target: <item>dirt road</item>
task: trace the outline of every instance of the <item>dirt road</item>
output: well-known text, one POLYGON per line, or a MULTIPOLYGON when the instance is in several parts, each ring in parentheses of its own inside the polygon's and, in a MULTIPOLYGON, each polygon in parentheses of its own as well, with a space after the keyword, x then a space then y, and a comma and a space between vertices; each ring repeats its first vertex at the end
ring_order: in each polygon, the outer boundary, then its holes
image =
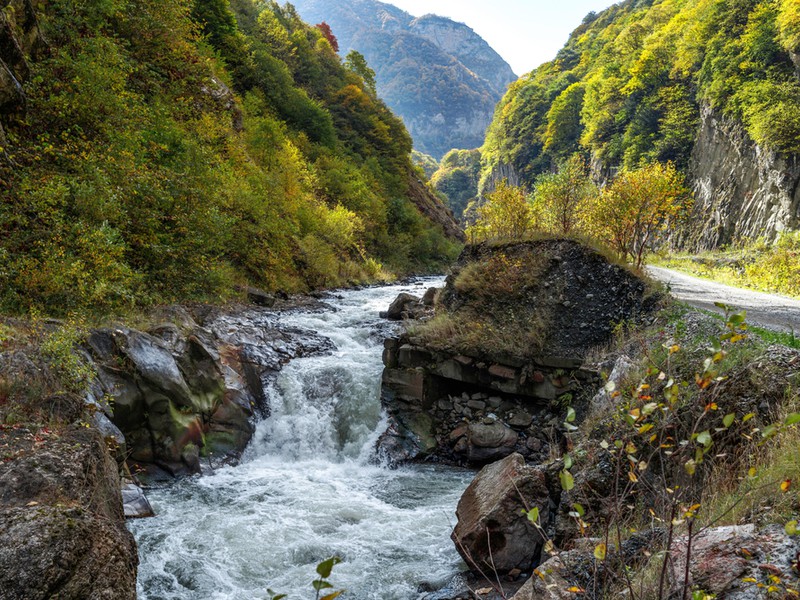
POLYGON ((671 293, 677 298, 693 306, 722 313, 723 311, 715 306, 714 302, 721 302, 733 307, 747 310, 747 323, 769 328, 800 333, 800 300, 733 287, 687 275, 673 270, 657 267, 647 267, 648 274, 667 285, 671 293))

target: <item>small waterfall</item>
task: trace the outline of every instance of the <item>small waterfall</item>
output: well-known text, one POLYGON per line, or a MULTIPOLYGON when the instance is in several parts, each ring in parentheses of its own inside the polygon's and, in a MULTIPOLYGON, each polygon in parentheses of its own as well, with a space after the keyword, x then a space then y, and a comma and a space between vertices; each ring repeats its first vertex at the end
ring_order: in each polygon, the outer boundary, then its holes
POLYGON ((472 474, 454 469, 419 466, 390 470, 373 463, 373 445, 385 427, 379 401, 382 342, 390 326, 377 315, 402 291, 420 294, 435 281, 416 286, 390 286, 342 293, 331 311, 282 315, 282 323, 315 331, 334 340, 337 349, 331 355, 298 359, 287 365, 269 391, 272 416, 261 422, 240 466, 222 469, 209 476, 185 480, 150 494, 159 517, 129 523, 140 546, 139 598, 148 600, 185 599, 253 600, 267 598, 267 586, 298 600, 314 597, 311 585, 317 563, 334 554, 343 559, 330 579, 351 600, 405 600, 419 597, 419 584, 445 585, 460 568, 460 560, 449 538, 456 503, 472 474))

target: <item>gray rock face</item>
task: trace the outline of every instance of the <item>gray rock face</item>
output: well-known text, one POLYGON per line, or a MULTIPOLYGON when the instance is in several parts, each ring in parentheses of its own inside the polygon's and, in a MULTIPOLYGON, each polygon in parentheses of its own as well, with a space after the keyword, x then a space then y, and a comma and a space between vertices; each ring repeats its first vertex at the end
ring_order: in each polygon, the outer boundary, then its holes
POLYGON ((701 126, 693 152, 690 167, 690 177, 695 195, 695 227, 691 232, 687 245, 696 249, 708 249, 739 240, 762 237, 773 239, 782 231, 800 228, 800 157, 781 155, 761 148, 750 139, 741 124, 718 114, 706 107, 702 112, 701 126))
POLYGON ((471 567, 490 572, 496 571, 502 573, 516 569, 527 570, 534 566, 545 540, 522 511, 527 507, 539 509, 542 522, 546 522, 549 514, 549 497, 544 472, 525 465, 522 455, 514 454, 482 469, 467 489, 458 504, 457 513, 458 522, 451 536, 460 554, 471 567))
POLYGON ((265 390, 285 363, 295 357, 331 350, 332 342, 311 332, 277 328, 272 314, 259 308, 216 314, 200 327, 184 309, 173 308, 166 321, 154 327, 147 333, 123 328, 94 330, 88 339, 88 356, 97 366, 98 378, 89 398, 103 411, 98 423, 124 447, 130 460, 152 473, 164 473, 174 476, 200 472, 202 464, 236 461, 254 433, 253 421, 256 415, 268 416, 269 405, 265 390), (110 406, 99 402, 98 398, 111 399, 110 406))
POLYGON ((101 434, 91 429, 76 427, 59 438, 55 436, 34 442, 33 435, 23 431, 0 431, 0 438, 15 435, 14 446, 20 450, 12 462, 0 462, 0 539, 0 596, 5 600, 44 600, 57 597, 66 600, 135 600, 138 558, 133 536, 125 529, 117 463, 110 457, 101 434))
POLYGON ((496 104, 516 77, 510 67, 485 41, 466 25, 432 15, 416 18, 392 5, 372 0, 299 0, 293 3, 302 17, 310 23, 327 22, 338 39, 342 56, 354 49, 362 53, 376 73, 378 95, 402 118, 418 149, 439 159, 452 148, 476 148, 483 144, 485 131, 492 119, 496 104))

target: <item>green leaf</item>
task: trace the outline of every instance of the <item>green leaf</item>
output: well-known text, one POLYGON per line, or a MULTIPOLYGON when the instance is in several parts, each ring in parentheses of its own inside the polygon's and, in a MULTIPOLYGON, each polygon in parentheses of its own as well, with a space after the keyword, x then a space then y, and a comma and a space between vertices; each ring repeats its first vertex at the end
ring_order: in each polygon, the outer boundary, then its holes
POLYGON ((332 557, 318 564, 316 568, 317 573, 323 578, 329 577, 332 571, 333 567, 342 561, 337 557, 332 557))
POLYGON ((576 415, 574 408, 570 407, 568 407, 567 412, 566 423, 571 423, 575 421, 576 415))
POLYGON ((534 508, 527 512, 527 517, 529 521, 535 524, 538 522, 539 518, 539 509, 538 507, 534 507, 534 508))
POLYGON ((344 591, 337 591, 333 593, 324 596, 319 600, 332 600, 336 598, 341 595, 344 591))
POLYGON ((698 434, 696 439, 698 443, 706 447, 710 446, 712 440, 711 436, 710 431, 706 430, 698 434))
POLYGON ((658 404, 656 403, 647 403, 649 404, 645 404, 642 408, 642 414, 646 416, 650 415, 658 409, 658 404))
POLYGON ((568 492, 572 490, 575 486, 574 479, 571 473, 565 469, 560 472, 560 480, 561 486, 563 490, 568 492))
POLYGON ((574 509, 577 512, 580 517, 583 517, 585 514, 585 510, 583 506, 580 504, 576 503, 572 505, 574 509))
POLYGON ((314 580, 312 583, 313 588, 317 591, 320 591, 324 589, 328 589, 334 587, 328 582, 321 579, 317 580, 314 580))
POLYGON ((568 469, 567 470, 571 469, 573 465, 573 461, 572 457, 568 454, 564 456, 564 469, 568 469))
POLYGON ((774 436, 778 431, 778 430, 777 426, 773 424, 774 425, 769 425, 762 430, 762 437, 765 438, 769 438, 774 436))
POLYGON ((730 413, 723 418, 723 424, 725 428, 729 428, 733 423, 735 420, 735 413, 730 413))
POLYGON ((800 413, 792 413, 787 416, 784 422, 785 425, 790 426, 795 424, 800 423, 800 413))
POLYGON ((696 464, 695 460, 691 459, 685 463, 684 467, 687 473, 691 476, 695 475, 696 469, 696 464))
POLYGON ((798 526, 798 521, 793 520, 786 523, 785 528, 785 532, 789 535, 795 535, 799 533, 798 526))

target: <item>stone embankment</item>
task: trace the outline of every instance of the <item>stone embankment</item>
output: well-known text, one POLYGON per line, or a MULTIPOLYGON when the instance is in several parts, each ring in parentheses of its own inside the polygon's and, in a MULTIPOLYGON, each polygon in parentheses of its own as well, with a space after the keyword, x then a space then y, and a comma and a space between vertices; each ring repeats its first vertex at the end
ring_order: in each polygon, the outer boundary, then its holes
MULTIPOLYGON (((564 418, 570 405, 580 411, 599 386, 599 371, 584 364, 588 351, 609 342, 616 324, 647 317, 656 302, 640 278, 579 244, 564 239, 494 246, 482 245, 466 248, 440 295, 438 314, 489 332, 504 325, 505 315, 518 315, 521 327, 530 322, 541 323, 535 339, 526 339, 526 333, 510 331, 511 345, 491 351, 459 346, 446 339, 436 340, 415 331, 385 342, 382 401, 390 417, 390 426, 379 442, 379 450, 389 461, 430 460, 460 465, 482 465, 518 452, 532 462, 543 462, 552 454, 559 454, 564 418), (486 277, 484 289, 475 289, 482 277, 486 277)), ((412 318, 419 316, 412 299, 398 298, 391 315, 412 318)))

